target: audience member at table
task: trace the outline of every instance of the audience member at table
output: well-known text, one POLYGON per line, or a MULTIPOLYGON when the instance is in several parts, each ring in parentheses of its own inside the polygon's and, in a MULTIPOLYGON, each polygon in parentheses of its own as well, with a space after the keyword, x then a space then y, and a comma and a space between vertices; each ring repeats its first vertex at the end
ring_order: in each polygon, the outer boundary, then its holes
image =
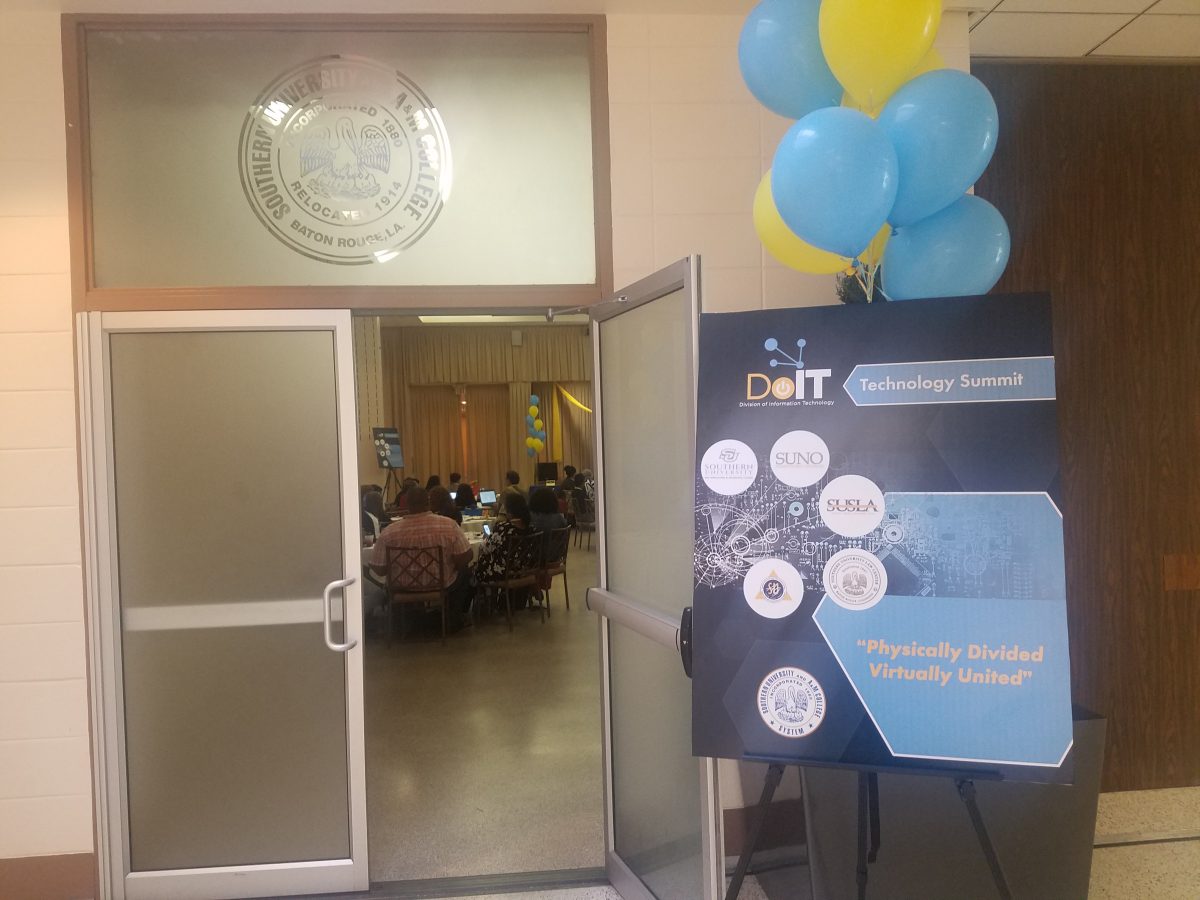
POLYGON ((429 491, 436 487, 441 486, 441 480, 439 475, 434 474, 429 477, 425 485, 425 490, 429 491))
POLYGON ((518 472, 514 470, 509 470, 506 474, 506 485, 501 492, 500 499, 502 506, 505 498, 511 495, 520 495, 527 503, 528 497, 524 488, 520 487, 520 476, 518 472))
POLYGON ((411 477, 406 477, 398 489, 397 494, 394 501, 393 508, 402 514, 407 512, 407 492, 413 487, 419 486, 420 483, 418 479, 411 477))
POLYGON ((560 528, 566 527, 566 520, 559 508, 559 504, 553 489, 546 487, 539 487, 532 490, 528 504, 530 513, 529 524, 532 529, 538 531, 548 531, 560 528))
POLYGON ((456 495, 457 492, 462 480, 461 474, 457 472, 452 472, 449 476, 449 482, 447 486, 450 493, 456 495))
POLYGON ((565 476, 558 486, 567 491, 573 490, 576 486, 576 476, 577 468, 571 465, 567 465, 563 467, 565 476))
POLYGON ((462 525, 462 514, 450 496, 450 491, 445 487, 439 485, 428 491, 431 511, 438 515, 454 520, 456 524, 462 525))
MULTIPOLYGON (((472 557, 472 550, 462 530, 450 519, 434 514, 430 508, 429 492, 418 486, 411 487, 405 496, 408 515, 384 529, 374 546, 370 562, 371 570, 387 579, 387 547, 394 547, 411 549, 440 547, 442 551, 442 581, 447 590, 447 617, 449 626, 456 629, 463 624, 472 596, 471 579, 468 567, 472 557)), ((400 586, 404 586, 404 573, 397 573, 400 586)))
MULTIPOLYGON (((476 579, 480 582, 496 581, 503 577, 505 570, 505 545, 510 536, 527 534, 531 531, 529 521, 530 513, 525 497, 519 493, 505 494, 503 502, 505 518, 496 525, 490 536, 486 537, 481 546, 475 568, 476 579)), ((516 560, 519 569, 525 564, 532 564, 534 560, 516 560)))
POLYGON ((596 497, 596 483, 595 478, 590 469, 584 469, 580 474, 576 480, 576 490, 581 491, 588 500, 594 501, 596 497))
POLYGON ((465 512, 470 510, 472 514, 479 514, 478 503, 472 487, 468 482, 462 481, 459 485, 454 497, 454 501, 456 508, 465 512))

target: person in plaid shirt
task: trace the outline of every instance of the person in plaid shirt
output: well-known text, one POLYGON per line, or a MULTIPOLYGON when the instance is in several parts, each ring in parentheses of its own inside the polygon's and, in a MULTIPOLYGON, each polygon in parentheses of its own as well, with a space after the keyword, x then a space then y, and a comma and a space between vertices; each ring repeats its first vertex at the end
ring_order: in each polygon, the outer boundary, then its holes
POLYGON ((443 586, 447 588, 448 617, 452 627, 460 627, 468 610, 472 592, 468 566, 472 557, 471 548, 463 532, 453 520, 430 512, 428 491, 415 485, 406 494, 408 514, 383 530, 374 545, 370 565, 373 571, 386 577, 387 547, 420 548, 440 547, 442 551, 443 573, 443 586))

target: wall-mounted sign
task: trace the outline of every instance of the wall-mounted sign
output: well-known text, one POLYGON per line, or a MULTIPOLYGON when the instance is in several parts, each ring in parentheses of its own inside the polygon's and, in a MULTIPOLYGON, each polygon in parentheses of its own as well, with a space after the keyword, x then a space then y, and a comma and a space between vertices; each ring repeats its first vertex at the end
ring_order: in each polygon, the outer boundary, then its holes
POLYGON ((312 60, 278 77, 257 98, 243 124, 239 147, 239 164, 243 189, 254 213, 276 238, 303 255, 336 265, 387 262, 420 239, 434 223, 449 192, 452 176, 449 142, 438 109, 417 85, 394 68, 363 58, 332 56, 312 60))
POLYGON ((1035 780, 1064 780, 1072 729, 1054 375, 1048 298, 1027 296, 939 300, 710 315, 701 317, 697 441, 693 695, 693 747, 698 755, 872 768, 912 767, 995 772, 1035 780))

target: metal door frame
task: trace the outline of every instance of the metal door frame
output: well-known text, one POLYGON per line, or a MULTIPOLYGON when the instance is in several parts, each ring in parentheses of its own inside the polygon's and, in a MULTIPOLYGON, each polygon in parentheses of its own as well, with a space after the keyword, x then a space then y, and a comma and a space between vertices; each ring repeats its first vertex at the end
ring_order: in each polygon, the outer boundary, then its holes
MULTIPOLYGON (((611 627, 627 627, 655 641, 667 651, 678 654, 679 623, 660 611, 608 591, 605 528, 605 502, 599 324, 682 289, 689 300, 688 341, 692 388, 688 398, 687 419, 695 428, 698 341, 697 330, 700 305, 700 260, 696 254, 682 259, 622 289, 591 309, 592 326, 595 434, 596 438, 596 526, 598 535, 600 586, 589 593, 589 607, 600 614, 600 647, 601 667, 605 851, 606 871, 612 885, 628 900, 656 900, 649 890, 617 854, 615 849, 609 636, 611 627)), ((724 892, 724 865, 722 825, 715 759, 701 758, 697 760, 701 789, 701 827, 704 900, 719 900, 724 892)), ((691 454, 686 471, 694 471, 694 439, 691 454)))
POLYGON ((79 313, 76 318, 77 379, 81 492, 94 804, 100 897, 124 900, 170 896, 181 900, 367 890, 368 880, 361 590, 357 582, 343 591, 344 639, 357 644, 345 653, 350 851, 349 859, 202 868, 130 873, 127 785, 116 535, 115 485, 108 334, 125 332, 330 330, 334 339, 338 442, 342 499, 343 570, 357 577, 361 567, 357 474, 355 389, 351 316, 349 310, 230 310, 226 311, 79 313))

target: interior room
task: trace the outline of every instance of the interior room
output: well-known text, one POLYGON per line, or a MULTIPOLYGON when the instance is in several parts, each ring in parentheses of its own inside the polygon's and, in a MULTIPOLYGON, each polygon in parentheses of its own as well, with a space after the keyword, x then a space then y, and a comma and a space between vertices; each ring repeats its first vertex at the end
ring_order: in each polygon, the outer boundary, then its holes
MULTIPOLYGON (((587 317, 572 313, 547 315, 518 314, 358 316, 354 322, 359 461, 364 490, 380 487, 383 529, 408 514, 402 488, 414 478, 424 488, 436 476, 451 493, 474 554, 475 606, 467 621, 443 639, 436 609, 400 606, 403 596, 370 610, 364 664, 366 725, 367 800, 372 882, 392 882, 561 870, 598 870, 603 866, 602 737, 592 710, 601 701, 596 619, 585 606, 586 590, 598 582, 594 521, 592 341, 587 317), (488 536, 504 516, 503 493, 514 470, 527 497, 544 490, 575 528, 541 600, 518 596, 511 629, 505 607, 488 594, 475 565, 488 536), (397 436, 390 451, 402 466, 384 468, 376 434, 393 425, 397 436)), ((364 560, 375 538, 364 523, 364 560)), ((387 573, 374 577, 386 591, 387 573)))

